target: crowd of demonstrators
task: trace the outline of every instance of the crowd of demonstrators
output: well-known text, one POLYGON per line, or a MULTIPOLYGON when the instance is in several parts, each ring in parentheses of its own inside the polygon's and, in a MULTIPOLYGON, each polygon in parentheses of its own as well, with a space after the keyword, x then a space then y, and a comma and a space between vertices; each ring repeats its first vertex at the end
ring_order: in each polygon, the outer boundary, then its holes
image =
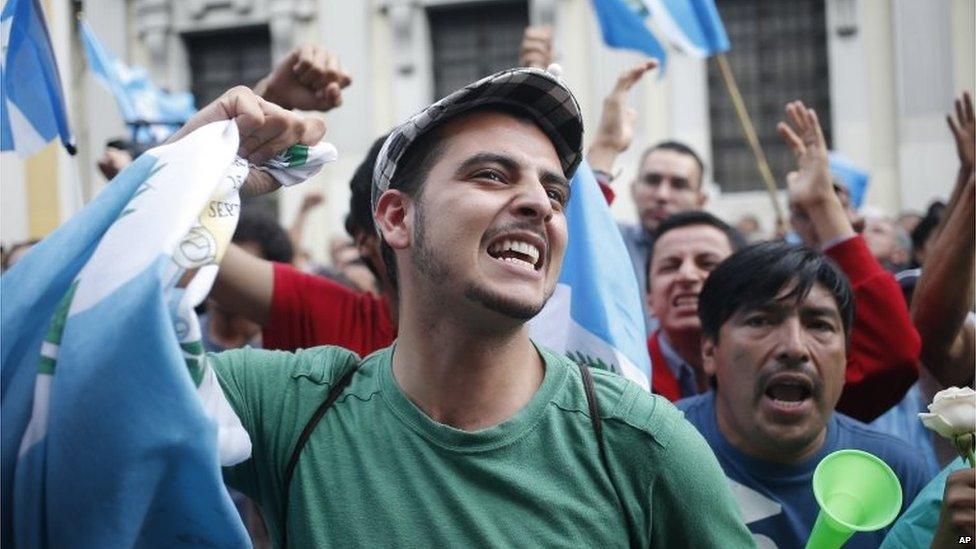
MULTIPOLYGON (((319 192, 306 195, 290 230, 246 208, 219 270, 201 325, 208 358, 227 402, 252 438, 252 455, 224 472, 226 480, 260 506, 268 537, 281 546, 316 546, 339 540, 352 545, 595 545, 741 547, 802 547, 820 510, 810 487, 816 464, 836 449, 861 449, 880 457, 894 470, 902 489, 904 518, 890 530, 855 534, 850 547, 911 546, 908 531, 925 531, 936 548, 974 532, 972 468, 944 459, 914 416, 940 387, 973 385, 976 347, 973 296, 976 279, 976 185, 973 174, 976 126, 969 94, 958 101, 949 123, 961 165, 951 198, 920 215, 862 218, 853 208, 847 188, 829 172, 825 140, 815 113, 798 101, 790 103, 778 131, 794 154, 797 167, 786 176, 793 240, 765 239, 754 215, 731 224, 706 211, 705 162, 689 145, 668 139, 643 149, 630 188, 638 222, 619 226, 642 291, 654 395, 611 373, 589 369, 530 341, 526 325, 553 293, 567 242, 566 206, 583 151, 608 203, 614 200, 615 159, 632 145, 637 115, 627 104, 629 93, 657 64, 651 59, 623 72, 607 96, 589 146, 584 148, 581 112, 572 92, 547 69, 555 58, 551 28, 529 27, 520 46, 520 69, 502 71, 447 96, 376 139, 352 177, 346 239, 335 240, 331 270, 317 269, 301 246, 309 213, 325 199, 319 192)), ((320 138, 324 123, 292 109, 322 113, 340 106, 352 77, 335 55, 316 45, 298 46, 252 89, 235 87, 194 115, 173 139, 213 121, 238 119, 242 154, 257 165, 285 143, 320 138)), ((98 167, 111 179, 139 154, 125 143, 110 143, 98 167)), ((259 195, 278 188, 262 170, 252 168, 245 191, 259 195)), ((16 247, 3 255, 4 270, 18 258, 16 247)))

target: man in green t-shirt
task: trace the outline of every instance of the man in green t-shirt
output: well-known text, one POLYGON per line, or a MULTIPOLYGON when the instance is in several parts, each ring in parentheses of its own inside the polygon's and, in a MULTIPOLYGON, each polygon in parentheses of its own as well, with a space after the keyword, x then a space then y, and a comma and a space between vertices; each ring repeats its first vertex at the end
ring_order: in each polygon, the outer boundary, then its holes
MULTIPOLYGON (((593 370, 591 386, 574 363, 530 341, 526 322, 540 311, 556 285, 568 236, 564 210, 570 194, 569 180, 582 158, 582 121, 576 99, 556 77, 538 69, 517 69, 495 74, 441 99, 394 130, 380 153, 374 175, 372 203, 387 265, 398 289, 399 336, 395 344, 361 360, 346 350, 327 346, 291 353, 245 349, 208 356, 224 396, 252 440, 250 455, 225 469, 227 482, 260 503, 272 538, 293 547, 325 546, 726 547, 753 546, 717 462, 704 440, 671 404, 617 375, 593 370), (308 423, 330 394, 337 395, 317 424, 308 423)), ((221 111, 234 118, 233 101, 221 111)))

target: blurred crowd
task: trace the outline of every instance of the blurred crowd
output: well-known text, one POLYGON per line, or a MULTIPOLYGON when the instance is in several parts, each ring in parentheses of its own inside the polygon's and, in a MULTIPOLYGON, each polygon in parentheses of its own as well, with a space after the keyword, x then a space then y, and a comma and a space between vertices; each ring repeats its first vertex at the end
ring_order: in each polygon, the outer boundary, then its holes
MULTIPOLYGON (((960 538, 975 538, 976 477, 950 443, 927 430, 916 417, 942 388, 973 386, 976 319, 973 312, 976 253, 974 179, 976 127, 971 96, 964 94, 950 108, 945 136, 957 145, 959 168, 952 194, 920 211, 854 210, 844 180, 828 170, 827 147, 816 113, 798 100, 785 105, 778 132, 795 156, 795 168, 785 177, 790 217, 784 226, 764 227, 756 215, 724 220, 710 213, 705 183, 708 167, 697 150, 677 140, 633 143, 637 114, 627 103, 631 89, 657 67, 649 60, 623 72, 603 103, 598 125, 585 136, 585 156, 608 204, 623 192, 632 195, 638 223, 618 225, 641 291, 654 393, 676 405, 708 445, 697 448, 702 463, 716 461, 729 485, 741 521, 759 546, 801 547, 819 510, 810 491, 810 479, 819 460, 836 449, 861 449, 881 457, 897 475, 904 495, 899 521, 891 529, 855 535, 850 547, 911 547, 910 528, 925 530, 933 547, 958 546, 960 538), (618 157, 633 146, 641 149, 634 179, 621 181, 618 157)), ((351 192, 343 235, 330 238, 325 266, 304 245, 309 215, 329 198, 319 192, 307 192, 289 228, 245 204, 230 250, 224 256, 212 293, 200 310, 204 347, 212 353, 245 347, 293 351, 325 345, 338 345, 366 357, 429 328, 425 320, 403 313, 415 305, 404 287, 419 275, 404 272, 407 254, 396 243, 391 214, 380 216, 374 172, 388 135, 378 137, 349 182, 351 192)), ((353 78, 334 55, 316 44, 297 47, 270 74, 247 91, 281 108, 311 117, 341 107, 343 94, 354 88, 353 78)), ((256 546, 269 546, 278 529, 276 510, 237 494, 236 500, 256 546)), ((545 71, 554 61, 552 29, 532 26, 525 31, 518 65, 545 71)), ((108 143, 97 167, 110 180, 145 150, 117 139, 108 143)), ((3 249, 2 270, 10 269, 36 242, 31 240, 3 249)), ((450 250, 425 260, 436 280, 437 262, 452 258, 450 250)), ((636 510, 626 527, 651 531, 636 510)), ((540 259, 516 245, 510 260, 540 259)), ((731 547, 742 541, 730 526, 723 531, 731 547)), ((609 461, 635 475, 626 459, 609 461)), ((646 413, 646 421, 661 421, 657 411, 646 413)), ((598 396, 609 399, 607 391, 598 379, 598 396)), ((654 467, 674 467, 674 461, 660 461, 654 467)), ((442 218, 434 214, 426 220, 430 227, 442 218)))

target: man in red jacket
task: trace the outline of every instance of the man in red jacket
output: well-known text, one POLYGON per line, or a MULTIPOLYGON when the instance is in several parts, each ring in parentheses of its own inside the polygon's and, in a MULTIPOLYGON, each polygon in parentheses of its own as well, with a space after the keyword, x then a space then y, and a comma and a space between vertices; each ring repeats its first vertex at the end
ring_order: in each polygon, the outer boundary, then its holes
MULTIPOLYGON (((790 118, 814 122, 791 126, 781 123, 777 129, 793 151, 800 169, 787 177, 793 222, 808 246, 822 250, 838 264, 850 280, 855 296, 855 317, 847 363, 844 389, 837 407, 839 411, 865 422, 872 420, 900 401, 917 377, 920 339, 912 324, 897 282, 872 256, 862 237, 856 233, 831 183, 826 146, 819 124, 815 115, 790 118)), ((652 280, 649 295, 650 306, 661 323, 661 328, 650 336, 648 343, 654 368, 652 382, 654 391, 674 400, 704 392, 709 374, 701 367, 700 326, 697 316, 697 297, 709 272, 736 248, 734 239, 714 224, 704 222, 664 227, 658 233, 649 263, 648 277, 652 280)), ((806 109, 800 102, 787 104, 787 113, 806 109)))

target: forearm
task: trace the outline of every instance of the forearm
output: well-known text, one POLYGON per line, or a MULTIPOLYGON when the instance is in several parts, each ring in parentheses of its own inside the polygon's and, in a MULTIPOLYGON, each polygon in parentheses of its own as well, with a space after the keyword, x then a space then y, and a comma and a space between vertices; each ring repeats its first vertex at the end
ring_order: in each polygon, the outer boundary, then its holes
POLYGON ((304 231, 308 212, 303 210, 300 210, 288 231, 290 239, 296 251, 296 252, 302 248, 304 231))
POLYGON ((602 171, 608 173, 613 173, 613 168, 616 160, 620 153, 612 147, 596 142, 595 142, 588 148, 586 160, 594 171, 602 171))
POLYGON ((912 308, 912 319, 920 334, 922 341, 921 360, 939 381, 948 386, 967 382, 972 378, 971 359, 968 367, 959 368, 954 366, 960 357, 952 356, 963 353, 966 347, 960 339, 964 337, 963 326, 971 303, 974 283, 974 262, 976 258, 976 232, 973 227, 976 222, 976 206, 972 180, 963 187, 957 198, 957 203, 928 254, 925 266, 914 293, 912 308))
POLYGON ((972 170, 964 166, 960 166, 957 175, 955 184, 941 218, 932 234, 937 237, 945 227, 954 210, 959 202, 960 196, 963 192, 972 170))
POLYGON ((856 235, 854 230, 838 197, 832 191, 829 196, 825 196, 802 205, 802 209, 809 217, 813 225, 818 243, 823 244, 845 240, 856 235))
POLYGON ((210 297, 217 301, 221 308, 229 313, 241 315, 263 326, 269 318, 273 292, 274 278, 273 264, 269 261, 254 256, 232 243, 223 258, 210 297))

